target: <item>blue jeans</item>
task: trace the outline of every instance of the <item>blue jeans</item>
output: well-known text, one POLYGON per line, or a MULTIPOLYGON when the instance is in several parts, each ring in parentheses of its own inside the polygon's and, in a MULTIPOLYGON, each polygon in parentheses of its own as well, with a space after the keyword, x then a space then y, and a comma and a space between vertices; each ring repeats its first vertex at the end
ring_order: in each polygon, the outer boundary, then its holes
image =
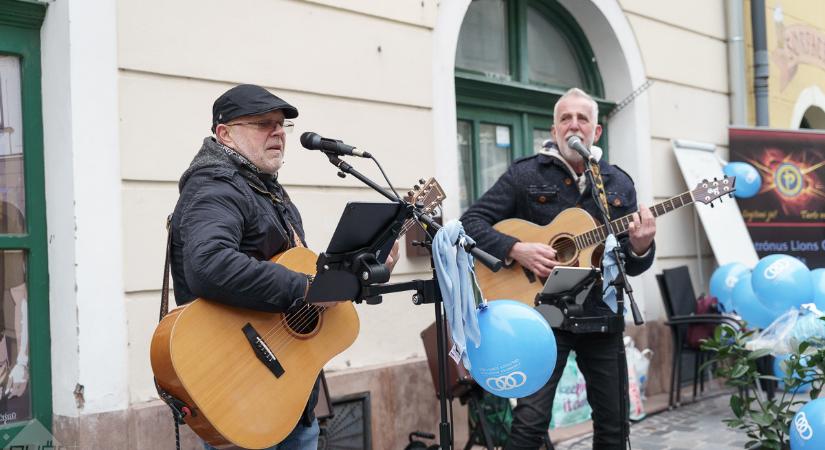
MULTIPOLYGON (((283 441, 278 444, 265 450, 317 450, 318 442, 320 431, 319 425, 316 418, 310 427, 305 427, 299 423, 295 428, 283 441)), ((204 448, 207 450, 216 450, 215 448, 204 442, 204 448)))

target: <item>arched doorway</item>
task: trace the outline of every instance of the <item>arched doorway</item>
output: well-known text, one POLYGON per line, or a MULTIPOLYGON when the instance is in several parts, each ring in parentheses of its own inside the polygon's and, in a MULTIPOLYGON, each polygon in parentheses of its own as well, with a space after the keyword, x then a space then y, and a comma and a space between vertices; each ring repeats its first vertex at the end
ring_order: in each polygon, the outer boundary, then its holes
POLYGON ((799 125, 799 129, 816 129, 825 130, 825 111, 817 106, 811 106, 804 113, 799 125))
MULTIPOLYGON (((465 14, 458 40, 455 61, 455 87, 457 107, 457 128, 460 188, 459 203, 462 210, 490 187, 514 159, 533 154, 549 138, 553 106, 563 92, 572 87, 582 87, 598 100, 602 116, 614 106, 604 99, 603 83, 590 43, 570 13, 555 0, 476 0, 471 3, 465 14)), ((606 149, 606 139, 599 144, 606 149)))
MULTIPOLYGON (((457 193, 464 181, 460 179, 460 158, 457 149, 458 124, 455 64, 459 33, 472 0, 454 0, 441 3, 433 31, 433 103, 432 110, 433 150, 436 175, 448 194, 443 207, 445 217, 452 218, 459 216, 462 210, 457 193)), ((595 0, 557 0, 575 21, 592 47, 592 51, 603 79, 603 97, 616 103, 647 82, 641 51, 627 17, 618 2, 595 0)), ((603 138, 609 142, 611 162, 617 163, 634 177, 638 198, 650 205, 653 197, 652 180, 650 175, 652 155, 648 93, 643 92, 609 120, 609 130, 603 138)), ((656 282, 652 275, 645 274, 634 286, 645 316, 661 317, 661 307, 657 297, 653 302, 645 302, 645 292, 657 292, 656 282)))

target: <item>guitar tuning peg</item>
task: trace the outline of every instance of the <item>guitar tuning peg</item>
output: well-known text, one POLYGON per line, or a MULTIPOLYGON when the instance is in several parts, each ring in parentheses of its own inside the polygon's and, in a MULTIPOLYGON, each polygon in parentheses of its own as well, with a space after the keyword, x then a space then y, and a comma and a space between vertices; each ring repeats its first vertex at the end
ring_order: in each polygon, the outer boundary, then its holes
POLYGON ((733 198, 734 197, 733 193, 730 193, 729 196, 729 198, 733 198))
POLYGON ((711 208, 715 207, 714 203, 710 203, 711 208))
POLYGON ((415 191, 419 191, 420 190, 420 186, 416 184, 416 185, 413 186, 413 190, 415 191))
POLYGON ((413 197, 414 196, 414 192, 411 190, 410 191, 409 190, 407 194, 409 197, 413 197))
POLYGON ((417 181, 421 184, 425 184, 426 180, 423 178, 421 178, 417 181))

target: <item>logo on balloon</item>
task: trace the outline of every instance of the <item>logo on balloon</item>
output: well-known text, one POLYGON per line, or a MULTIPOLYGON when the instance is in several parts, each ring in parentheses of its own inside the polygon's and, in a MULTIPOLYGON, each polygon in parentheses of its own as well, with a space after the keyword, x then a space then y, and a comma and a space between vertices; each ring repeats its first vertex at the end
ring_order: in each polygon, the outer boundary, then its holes
POLYGON ((504 391, 514 389, 523 386, 527 380, 527 375, 519 370, 508 374, 497 377, 491 377, 486 379, 486 384, 489 389, 499 391, 504 391))
POLYGON ((767 267, 764 272, 764 278, 769 280, 773 280, 789 267, 790 263, 789 259, 778 259, 767 267))
POLYGON ((739 276, 729 275, 725 280, 725 284, 728 288, 733 289, 739 279, 739 276))
POLYGON ((798 434, 802 439, 806 440, 810 440, 813 436, 813 430, 808 421, 805 412, 799 412, 794 419, 794 425, 798 434))

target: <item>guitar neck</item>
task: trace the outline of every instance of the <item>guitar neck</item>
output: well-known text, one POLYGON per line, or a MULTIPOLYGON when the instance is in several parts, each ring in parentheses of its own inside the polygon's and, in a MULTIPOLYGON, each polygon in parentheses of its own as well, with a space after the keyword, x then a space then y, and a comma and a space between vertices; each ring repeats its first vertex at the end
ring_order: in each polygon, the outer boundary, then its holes
MULTIPOLYGON (((692 193, 692 192, 688 191, 652 206, 649 209, 655 218, 695 202, 692 193)), ((574 237, 577 247, 581 249, 597 245, 605 241, 610 233, 607 226, 602 225, 587 232, 578 235, 574 237)), ((628 231, 629 225, 632 221, 633 213, 609 222, 610 231, 618 237, 628 231)))

